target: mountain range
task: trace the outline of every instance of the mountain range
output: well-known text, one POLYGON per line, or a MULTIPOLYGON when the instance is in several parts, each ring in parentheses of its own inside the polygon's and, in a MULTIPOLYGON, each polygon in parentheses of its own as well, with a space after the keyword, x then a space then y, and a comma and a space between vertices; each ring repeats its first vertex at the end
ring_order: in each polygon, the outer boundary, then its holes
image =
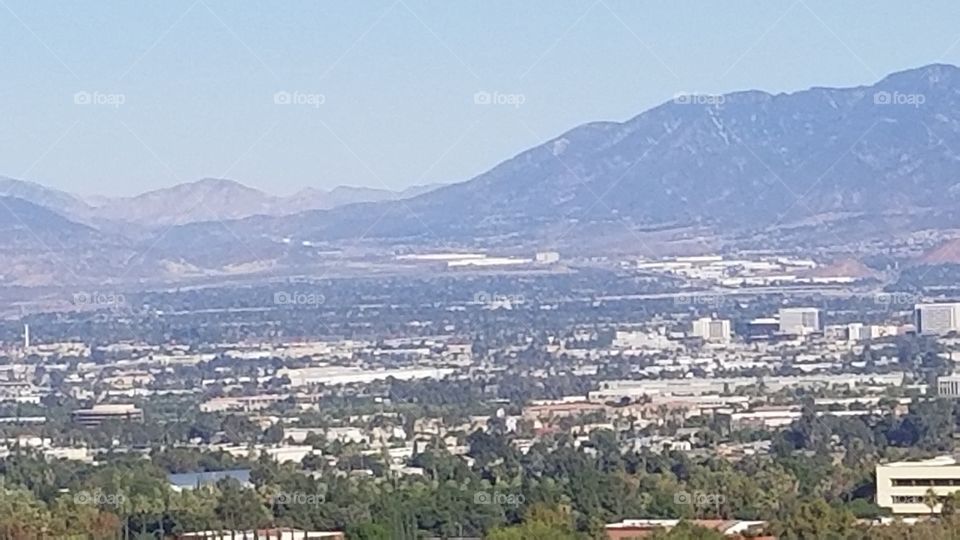
POLYGON ((132 224, 147 227, 179 225, 197 222, 231 220, 257 215, 288 215, 309 210, 328 209, 361 202, 377 202, 410 198, 429 191, 439 185, 414 186, 401 191, 362 187, 338 186, 330 190, 306 188, 290 196, 275 196, 228 179, 207 178, 147 192, 131 197, 80 196, 51 188, 29 181, 0 177, 0 196, 14 197, 36 204, 77 222, 102 225, 112 223, 120 225, 132 224))
POLYGON ((611 231, 701 230, 711 235, 728 236, 811 227, 835 236, 843 230, 869 236, 920 228, 958 227, 960 217, 960 68, 936 64, 889 75, 872 85, 848 88, 815 88, 779 95, 753 90, 717 96, 681 95, 623 122, 592 122, 575 128, 507 160, 468 181, 400 193, 340 188, 328 192, 308 190, 288 198, 271 196, 232 181, 208 179, 128 198, 90 200, 11 179, 0 184, 0 194, 26 201, 30 208, 18 207, 86 241, 112 244, 132 253, 143 274, 173 265, 205 271, 290 264, 290 245, 331 246, 376 242, 394 245, 554 245, 561 239, 580 245, 609 240, 611 231), (63 217, 69 226, 44 212, 63 217))
POLYGON ((956 225, 953 210, 960 199, 960 68, 938 64, 889 75, 871 86, 848 88, 815 88, 787 94, 747 91, 718 96, 680 96, 624 122, 598 122, 582 125, 506 161, 467 182, 451 184, 407 200, 345 206, 326 211, 311 211, 269 220, 242 221, 233 225, 244 234, 270 233, 328 240, 370 237, 451 241, 518 236, 548 238, 559 231, 603 224, 616 228, 707 226, 727 230, 756 230, 812 221, 818 223, 844 217, 936 214, 956 225))

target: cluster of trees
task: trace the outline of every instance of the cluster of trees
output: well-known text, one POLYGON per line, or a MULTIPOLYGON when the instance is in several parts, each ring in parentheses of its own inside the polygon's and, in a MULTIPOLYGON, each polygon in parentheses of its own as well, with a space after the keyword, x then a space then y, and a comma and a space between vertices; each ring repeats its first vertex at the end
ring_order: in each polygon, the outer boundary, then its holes
POLYGON ((897 416, 888 410, 884 414, 871 417, 842 417, 829 415, 819 416, 812 399, 805 399, 801 417, 788 428, 775 434, 773 438, 773 447, 777 457, 782 460, 788 459, 799 451, 815 452, 819 455, 828 455, 832 452, 838 452, 849 460, 859 460, 871 465, 877 461, 929 456, 952 451, 954 447, 954 434, 960 427, 960 404, 952 400, 916 398, 905 414, 897 416))
MULTIPOLYGON (((696 453, 628 451, 612 431, 595 431, 586 442, 561 435, 539 442, 521 453, 506 430, 473 433, 467 437, 471 462, 447 453, 440 444, 420 447, 411 464, 424 470, 424 475, 400 476, 391 473, 384 457, 359 454, 359 449, 340 448, 337 467, 313 458, 298 465, 238 459, 223 453, 203 453, 172 445, 190 439, 233 442, 278 442, 283 436, 279 428, 265 430, 241 416, 193 413, 168 423, 105 424, 100 430, 79 432, 58 416, 41 430, 61 429, 105 444, 116 439, 129 448, 160 444, 147 459, 133 455, 105 455, 97 467, 58 460, 50 463, 28 453, 17 453, 1 460, 0 536, 42 532, 51 535, 79 530, 95 535, 157 535, 212 528, 239 529, 267 526, 293 526, 307 529, 346 530, 355 538, 416 538, 420 535, 488 535, 492 538, 601 538, 604 524, 634 517, 687 518, 732 518, 766 520, 782 538, 867 538, 855 519, 877 517, 883 512, 872 503, 875 463, 884 460, 927 456, 952 450, 960 409, 946 400, 918 399, 902 417, 888 412, 867 419, 818 415, 810 395, 804 398, 803 416, 789 428, 778 433, 754 435, 773 438, 772 454, 731 461, 713 456, 708 445, 696 453), (167 473, 251 468, 252 487, 227 480, 207 488, 179 493, 170 490, 167 473), (679 493, 708 504, 677 502, 679 493)), ((451 391, 438 382, 428 389, 406 383, 396 386, 391 398, 402 412, 396 419, 406 424, 418 414, 444 412, 457 416, 470 412, 478 404, 493 403, 483 391, 451 391)), ((728 432, 716 419, 699 424, 701 440, 748 438, 749 434, 728 432)), ((707 538, 710 533, 685 526, 663 538, 707 538)), ((176 404, 155 403, 155 412, 170 407, 174 416, 183 412, 176 404)), ((953 515, 942 517, 942 523, 953 523, 953 515)), ((960 504, 949 504, 951 515, 960 504)), ((323 416, 308 423, 330 420, 323 416)))
MULTIPOLYGON (((346 530, 352 538, 371 540, 413 540, 425 534, 444 536, 483 535, 495 540, 582 539, 604 538, 604 524, 635 517, 756 519, 770 521, 769 531, 783 538, 886 538, 899 528, 865 528, 855 520, 881 514, 873 504, 873 463, 894 448, 887 442, 893 433, 915 432, 906 443, 935 450, 949 443, 936 435, 940 431, 953 432, 954 411, 940 402, 922 403, 895 424, 860 425, 851 420, 817 416, 809 411, 790 429, 777 436, 774 456, 750 457, 734 462, 706 454, 695 457, 679 452, 624 451, 613 432, 595 431, 587 441, 576 441, 564 435, 537 443, 525 453, 518 450, 508 434, 477 432, 468 436, 470 464, 437 444, 420 449, 411 465, 423 469, 423 475, 392 475, 380 455, 342 461, 349 466, 329 467, 324 460, 312 460, 308 471, 296 464, 280 464, 265 458, 252 462, 193 450, 158 448, 147 458, 130 455, 108 456, 97 466, 65 461, 48 462, 28 452, 18 452, 0 461, 0 536, 19 538, 65 536, 79 531, 97 538, 152 537, 206 529, 248 529, 271 526, 289 526, 315 530, 346 530), (228 479, 211 486, 178 492, 171 489, 166 474, 191 470, 216 470, 234 467, 250 467, 250 487, 228 479), (359 469, 377 469, 381 474, 366 477, 359 469)), ((940 521, 899 533, 904 538, 948 538, 936 532, 957 524, 953 512, 960 504, 951 503, 940 521), (920 529, 931 536, 915 536, 920 529)), ((687 525, 656 537, 667 539, 713 539, 716 534, 687 525)))

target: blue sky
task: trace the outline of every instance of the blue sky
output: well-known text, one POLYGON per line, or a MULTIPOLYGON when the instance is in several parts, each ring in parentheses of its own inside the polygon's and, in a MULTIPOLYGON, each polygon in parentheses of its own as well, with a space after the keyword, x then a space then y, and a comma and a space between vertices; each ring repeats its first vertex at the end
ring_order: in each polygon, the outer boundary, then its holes
POLYGON ((416 184, 465 180, 526 149, 582 123, 597 120, 625 120, 682 92, 717 93, 753 88, 777 92, 820 86, 868 85, 887 73, 939 61, 960 64, 960 3, 948 1, 695 1, 425 1, 409 0, 250 2, 200 0, 57 2, 42 0, 0 0, 0 175, 29 179, 82 194, 127 195, 206 177, 228 177, 280 195, 308 186, 327 188, 342 184, 397 188, 416 184))

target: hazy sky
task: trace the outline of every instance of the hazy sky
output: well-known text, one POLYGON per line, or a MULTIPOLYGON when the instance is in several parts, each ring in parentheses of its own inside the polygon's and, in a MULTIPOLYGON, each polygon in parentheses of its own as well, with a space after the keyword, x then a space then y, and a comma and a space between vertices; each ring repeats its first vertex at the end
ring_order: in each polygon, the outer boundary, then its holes
POLYGON ((397 188, 415 184, 466 180, 525 149, 579 124, 595 120, 625 120, 681 92, 717 93, 754 88, 780 93, 809 87, 869 84, 885 74, 938 61, 960 64, 960 3, 953 1, 768 0, 721 2, 587 0, 583 1, 433 1, 403 0, 246 2, 233 0, 88 1, 0 0, 0 175, 29 179, 83 194, 126 195, 205 177, 227 177, 282 195, 306 186, 327 188, 342 184, 397 188))

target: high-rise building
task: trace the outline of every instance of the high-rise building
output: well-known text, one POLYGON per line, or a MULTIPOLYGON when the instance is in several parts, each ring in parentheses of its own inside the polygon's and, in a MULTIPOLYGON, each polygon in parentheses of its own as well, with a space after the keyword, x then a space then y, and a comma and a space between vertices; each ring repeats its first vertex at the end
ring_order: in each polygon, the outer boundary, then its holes
POLYGON ((916 324, 918 333, 928 335, 945 335, 951 332, 960 331, 960 303, 938 303, 934 304, 917 304, 915 308, 916 324))
POLYGON ((820 314, 820 310, 816 308, 806 307, 798 308, 783 308, 779 310, 779 329, 780 333, 794 335, 804 335, 821 331, 820 314))
POLYGON ((705 341, 712 342, 725 343, 730 341, 731 331, 731 325, 729 320, 705 318, 701 318, 693 321, 691 335, 701 338, 705 341))

